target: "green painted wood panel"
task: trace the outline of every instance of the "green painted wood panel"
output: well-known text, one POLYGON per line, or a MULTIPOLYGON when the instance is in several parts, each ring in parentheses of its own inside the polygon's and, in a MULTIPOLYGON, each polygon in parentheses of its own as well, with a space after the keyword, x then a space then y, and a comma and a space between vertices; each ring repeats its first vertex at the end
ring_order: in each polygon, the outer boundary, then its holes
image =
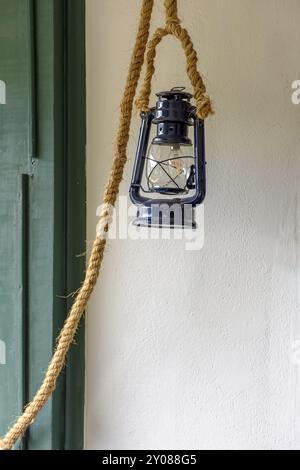
MULTIPOLYGON (((0 0, 0 79, 7 83, 7 105, 0 105, 0 169, 1 173, 0 200, 0 257, 0 340, 5 341, 7 349, 7 362, 1 365, 1 341, 0 346, 0 434, 4 433, 7 427, 40 385, 54 346, 56 337, 67 313, 70 301, 65 297, 79 286, 84 274, 85 258, 77 256, 85 250, 85 139, 84 0, 0 0)), ((84 335, 82 326, 77 341, 80 346, 72 349, 66 369, 59 381, 57 390, 21 443, 23 449, 77 449, 83 446, 84 335)))
MULTIPOLYGON (((67 292, 75 292, 82 282, 85 269, 86 211, 85 161, 86 141, 86 103, 85 80, 85 0, 69 0, 66 2, 65 27, 67 32, 66 39, 66 47, 67 51, 65 60, 67 76, 66 89, 66 109, 67 131, 66 136, 67 174, 66 181, 68 206, 67 211, 67 231, 66 235, 67 257, 68 263, 66 273, 67 292)), ((76 347, 72 348, 68 357, 66 374, 65 437, 65 449, 71 449, 83 448, 84 402, 84 394, 85 372, 84 368, 85 342, 84 321, 82 321, 76 339, 76 347)), ((67 305, 69 310, 74 299, 68 298, 67 305)))
POLYGON ((0 0, 0 79, 2 83, 2 97, 0 107, 0 233, 0 338, 2 342, 2 360, 0 360, 0 433, 5 432, 9 423, 20 413, 24 400, 24 377, 22 348, 23 324, 26 320, 26 272, 23 268, 23 263, 26 253, 24 244, 26 240, 26 211, 24 211, 24 204, 27 197, 26 182, 22 176, 31 173, 31 130, 30 121, 28 117, 31 112, 30 92, 31 86, 31 62, 29 5, 27 1, 17 0, 0 0))

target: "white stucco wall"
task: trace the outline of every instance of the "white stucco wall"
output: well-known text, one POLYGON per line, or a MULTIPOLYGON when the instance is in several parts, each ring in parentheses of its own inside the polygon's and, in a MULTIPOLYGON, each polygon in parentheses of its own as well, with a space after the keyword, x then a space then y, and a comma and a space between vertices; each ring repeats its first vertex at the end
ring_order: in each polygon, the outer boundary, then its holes
MULTIPOLYGON (((96 449, 181 449, 300 449, 300 368, 290 359, 300 337, 299 284, 299 247, 300 107, 291 103, 291 82, 300 78, 300 0, 179 0, 180 15, 192 35, 209 92, 215 104, 216 115, 206 122, 208 190, 205 206, 205 245, 201 251, 188 252, 180 241, 109 241, 99 281, 88 309, 87 322, 86 447, 96 449)), ((139 0, 87 0, 87 31, 88 201, 88 240, 93 240, 97 219, 95 215, 110 168, 119 104, 135 34, 139 0)), ((158 91, 176 85, 188 85, 181 48, 173 39, 167 38, 160 47, 153 90, 158 91)), ((120 193, 127 194, 134 155, 139 118, 137 113, 133 121, 126 170, 120 193)), ((163 1, 156 1, 153 23, 158 26, 163 20, 163 1)))

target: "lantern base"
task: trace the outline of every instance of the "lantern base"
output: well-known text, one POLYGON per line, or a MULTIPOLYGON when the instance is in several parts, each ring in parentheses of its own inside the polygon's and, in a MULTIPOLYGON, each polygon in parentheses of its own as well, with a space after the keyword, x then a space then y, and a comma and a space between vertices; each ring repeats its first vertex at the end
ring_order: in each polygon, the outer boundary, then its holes
POLYGON ((138 206, 137 217, 133 220, 133 225, 140 227, 167 228, 172 229, 196 229, 197 225, 195 221, 194 207, 182 204, 175 204, 169 205, 165 203, 160 204, 153 204, 149 206, 138 206))

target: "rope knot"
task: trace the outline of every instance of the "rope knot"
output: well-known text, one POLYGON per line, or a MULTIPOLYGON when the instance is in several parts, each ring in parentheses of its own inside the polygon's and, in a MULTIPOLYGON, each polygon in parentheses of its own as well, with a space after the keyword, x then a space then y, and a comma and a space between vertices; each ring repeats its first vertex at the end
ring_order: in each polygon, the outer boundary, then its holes
POLYGON ((173 36, 178 37, 180 36, 183 30, 179 23, 177 22, 167 22, 165 28, 168 34, 173 36))
POLYGON ((177 0, 165 0, 166 21, 166 25, 174 24, 178 24, 180 23, 180 19, 178 18, 177 9, 177 0))
POLYGON ((178 17, 176 16, 171 16, 166 19, 166 25, 167 27, 171 25, 179 25, 180 23, 180 21, 178 17))

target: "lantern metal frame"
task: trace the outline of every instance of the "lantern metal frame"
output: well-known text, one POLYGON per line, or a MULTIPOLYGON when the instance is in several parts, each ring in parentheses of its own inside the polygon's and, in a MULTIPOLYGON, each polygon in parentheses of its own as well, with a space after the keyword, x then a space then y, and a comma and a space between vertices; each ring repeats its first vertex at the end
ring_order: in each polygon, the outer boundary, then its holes
MULTIPOLYGON (((158 122, 157 118, 157 108, 151 108, 150 111, 141 113, 141 124, 131 183, 129 192, 131 201, 138 207, 138 212, 143 206, 148 213, 152 205, 158 207, 164 204, 170 207, 175 204, 181 204, 183 213, 187 205, 193 209, 204 201, 206 193, 206 172, 205 149, 204 121, 197 117, 195 107, 190 104, 189 115, 189 126, 194 126, 194 155, 195 165, 194 169, 195 173, 195 188, 193 189, 194 195, 182 198, 178 197, 175 190, 172 199, 162 198, 148 198, 140 192, 154 194, 158 191, 145 190, 142 186, 142 181, 146 162, 150 136, 152 125, 164 121, 163 116, 158 122)), ((172 136, 166 144, 171 146, 172 142, 172 136)), ((197 227, 193 222, 192 227, 197 227)), ((183 92, 182 95, 188 95, 183 92)), ((153 138, 154 144, 156 138, 153 138)), ((151 223, 149 219, 149 227, 151 223)))

